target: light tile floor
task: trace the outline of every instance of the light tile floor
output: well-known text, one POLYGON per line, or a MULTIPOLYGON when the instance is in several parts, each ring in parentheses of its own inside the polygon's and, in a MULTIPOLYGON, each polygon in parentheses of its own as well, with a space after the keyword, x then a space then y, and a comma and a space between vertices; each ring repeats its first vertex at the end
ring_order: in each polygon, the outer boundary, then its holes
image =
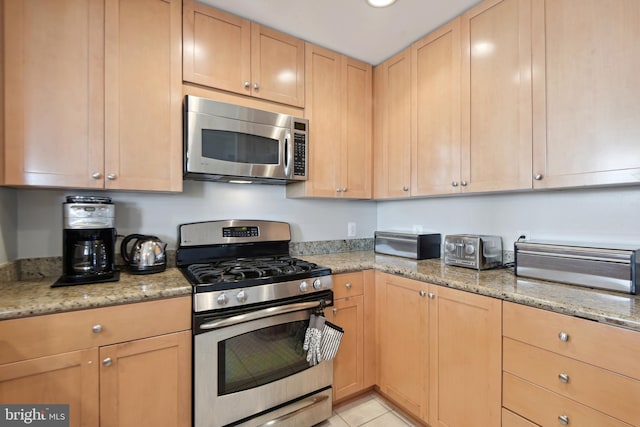
POLYGON ((333 416, 328 420, 315 426, 317 427, 408 427, 417 425, 407 419, 393 408, 381 397, 377 393, 371 392, 353 401, 336 407, 333 412, 333 416))

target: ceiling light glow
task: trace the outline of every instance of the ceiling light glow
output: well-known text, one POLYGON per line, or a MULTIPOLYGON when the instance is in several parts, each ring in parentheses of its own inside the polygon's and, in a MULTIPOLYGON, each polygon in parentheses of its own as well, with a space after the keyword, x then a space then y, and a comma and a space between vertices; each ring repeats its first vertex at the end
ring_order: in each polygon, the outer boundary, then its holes
POLYGON ((393 4, 397 0, 366 0, 369 5, 373 7, 377 7, 380 8, 389 6, 393 4))

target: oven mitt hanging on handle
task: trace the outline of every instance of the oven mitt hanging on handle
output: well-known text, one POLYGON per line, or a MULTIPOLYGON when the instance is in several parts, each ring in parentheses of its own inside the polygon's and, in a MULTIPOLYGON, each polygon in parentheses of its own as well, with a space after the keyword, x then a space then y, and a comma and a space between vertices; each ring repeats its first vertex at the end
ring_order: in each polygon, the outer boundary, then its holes
POLYGON ((307 355, 306 359, 312 367, 321 361, 319 351, 321 339, 321 330, 324 326, 324 317, 312 314, 309 321, 309 326, 306 332, 303 346, 303 350, 307 350, 307 355))
POLYGON ((336 356, 344 331, 342 328, 326 320, 322 332, 322 337, 320 351, 322 359, 327 361, 331 360, 336 356))

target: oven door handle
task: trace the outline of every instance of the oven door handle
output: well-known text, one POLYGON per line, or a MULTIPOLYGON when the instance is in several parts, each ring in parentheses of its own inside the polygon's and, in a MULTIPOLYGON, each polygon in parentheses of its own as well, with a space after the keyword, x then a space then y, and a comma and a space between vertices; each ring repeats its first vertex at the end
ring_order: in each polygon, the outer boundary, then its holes
POLYGON ((199 330, 212 330, 230 326, 250 321, 287 313, 304 310, 321 306, 321 301, 313 301, 311 302, 304 302, 267 308, 252 312, 238 315, 223 319, 203 324, 199 326, 199 330))

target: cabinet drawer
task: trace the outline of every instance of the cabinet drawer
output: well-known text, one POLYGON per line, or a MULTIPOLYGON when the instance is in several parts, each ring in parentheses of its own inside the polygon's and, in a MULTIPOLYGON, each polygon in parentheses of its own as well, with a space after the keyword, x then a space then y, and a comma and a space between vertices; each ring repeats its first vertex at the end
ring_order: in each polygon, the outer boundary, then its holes
POLYGON ((634 425, 640 425, 640 413, 637 409, 638 401, 640 397, 640 381, 544 350, 511 339, 505 338, 503 342, 503 370, 512 374, 557 393, 634 425))
POLYGON ((504 336, 601 367, 640 380, 640 369, 637 362, 637 356, 640 352, 640 332, 629 330, 517 304, 505 302, 503 306, 504 336))
POLYGON ((190 329, 191 319, 191 296, 108 307, 0 321, 0 364, 7 363, 92 347, 105 345, 190 329))
POLYGON ((564 397, 505 372, 503 376, 503 406, 537 424, 543 426, 573 425, 583 427, 629 427, 630 425, 602 413, 591 408, 564 397), (562 422, 561 417, 565 418, 566 423, 562 422))
POLYGON ((363 274, 362 272, 354 272, 350 273, 338 274, 333 276, 333 282, 334 300, 351 296, 362 295, 364 287, 363 274))
POLYGON ((502 407, 502 420, 501 427, 537 427, 537 425, 502 407))

